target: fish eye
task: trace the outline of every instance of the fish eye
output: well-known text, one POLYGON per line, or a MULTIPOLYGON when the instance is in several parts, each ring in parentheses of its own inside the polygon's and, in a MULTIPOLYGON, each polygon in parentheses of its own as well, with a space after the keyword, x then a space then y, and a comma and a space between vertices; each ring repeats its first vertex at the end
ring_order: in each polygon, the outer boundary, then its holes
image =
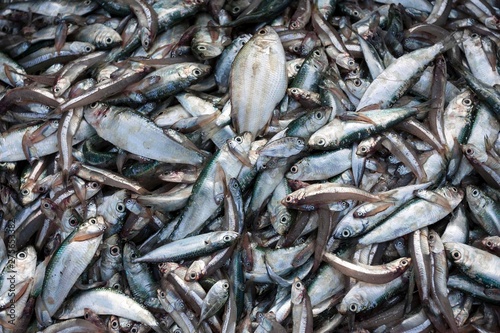
POLYGON ((451 255, 454 260, 458 260, 461 259, 462 256, 460 252, 456 250, 454 251, 453 252, 452 250, 451 255))
POLYGON ((113 329, 117 329, 119 326, 119 324, 117 320, 113 320, 111 324, 111 325, 113 329))
POLYGON ((70 227, 71 226, 75 226, 77 225, 77 221, 75 217, 71 217, 69 220, 70 227))
POLYGON ((133 327, 130 331, 132 333, 137 333, 138 331, 137 327, 133 327))
POLYGON ((299 145, 303 145, 305 143, 304 140, 303 141, 300 137, 298 140, 297 138, 297 144, 299 145))
POLYGON ((91 218, 89 221, 90 224, 96 224, 97 222, 98 221, 94 218, 91 218))
POLYGON ((200 51, 205 51, 206 49, 206 47, 201 45, 196 48, 200 51))
POLYGON ((108 37, 105 39, 105 43, 107 44, 111 44, 112 42, 112 38, 108 37))
POLYGON ((38 189, 39 192, 45 192, 46 190, 47 189, 43 186, 40 186, 38 189))
POLYGON ((28 255, 24 252, 20 252, 17 254, 17 258, 23 260, 21 259, 25 259, 27 256, 28 255))
POLYGON ((294 174, 298 172, 298 167, 295 165, 291 167, 290 172, 294 174))
POLYGON ((192 73, 194 74, 192 75, 199 76, 202 74, 202 73, 200 69, 194 69, 192 73))
POLYGON ((451 190, 454 192, 458 192, 457 188, 455 187, 451 187, 451 190))
POLYGON ((112 288, 117 290, 121 289, 121 287, 119 283, 117 283, 113 285, 112 288))
POLYGON ((283 224, 287 223, 288 219, 288 217, 286 216, 282 216, 280 220, 281 223, 283 224))
POLYGON ((356 87, 359 87, 361 84, 361 80, 357 79, 355 79, 354 82, 353 82, 356 87))
POLYGON ((232 10, 233 13, 238 13, 240 11, 240 7, 234 7, 232 10))
POLYGON ((95 108, 100 104, 97 102, 93 102, 95 103, 90 104, 90 108, 94 109, 95 108))
POLYGON ((291 91, 293 94, 298 94, 299 93, 297 89, 296 88, 292 88, 291 91))
POLYGON ((486 243, 487 248, 488 247, 492 247, 493 245, 492 241, 488 240, 486 243))
POLYGON ((296 21, 293 21, 290 26, 293 28, 297 28, 298 25, 296 21))
POLYGON ((321 52, 320 54, 319 50, 315 50, 313 53, 314 55, 318 57, 321 56, 321 52))
POLYGON ((299 50, 299 46, 294 46, 293 49, 294 52, 298 52, 299 50))
POLYGON ((352 312, 357 312, 358 307, 357 304, 352 303, 351 305, 350 303, 349 310, 352 312))
POLYGON ((298 289, 302 288, 302 283, 299 281, 295 283, 295 288, 298 289))
POLYGON ((403 266, 407 266, 408 264, 408 260, 405 259, 401 261, 401 265, 403 266))
POLYGON ((189 277, 191 278, 189 279, 195 280, 197 276, 198 275, 194 272, 192 272, 193 273, 190 273, 189 277))
POLYGON ((243 141, 243 139, 239 136, 238 135, 235 139, 236 142, 238 143, 242 143, 243 141))
POLYGON ((223 283, 222 287, 225 289, 228 289, 229 288, 229 284, 227 283, 223 283))
POLYGON ((361 146, 361 152, 366 153, 368 150, 368 148, 363 146, 362 148, 361 146))
POLYGON ((119 247, 117 246, 112 246, 110 249, 110 251, 111 255, 115 256, 119 255, 120 251, 119 247))
POLYGON ((471 194, 472 194, 473 197, 477 197, 479 195, 479 191, 476 189, 474 189, 471 194))
POLYGON ((92 50, 93 49, 89 46, 86 46, 84 49, 85 52, 91 52, 92 50))
POLYGON ((144 46, 147 46, 145 47, 149 46, 149 40, 145 39, 143 42, 144 46))
POLYGON ((265 28, 261 29, 258 31, 259 36, 260 35, 265 35, 267 32, 265 28))
POLYGON ((435 237, 432 233, 431 235, 428 236, 428 239, 431 241, 433 241, 435 237))
POLYGON ((133 259, 136 259, 137 258, 137 254, 134 252, 132 252, 130 256, 132 260, 133 259))
POLYGON ((473 33, 469 36, 472 38, 476 38, 480 36, 476 33, 473 33))
POLYGON ((297 64, 296 63, 295 68, 297 71, 300 70, 301 66, 297 64))
POLYGON ((91 185, 91 187, 95 189, 99 187, 99 184, 96 182, 92 182, 91 185))
POLYGON ((462 104, 466 106, 468 106, 472 105, 472 100, 468 98, 466 98, 462 100, 462 104))
POLYGON ((116 206, 116 210, 119 212, 124 212, 125 210, 125 205, 124 207, 123 203, 118 203, 116 206))
POLYGON ((471 148, 467 148, 466 150, 466 154, 469 155, 474 155, 474 150, 471 148))
POLYGON ((349 66, 354 66, 355 65, 355 61, 353 60, 349 60, 348 63, 349 66))
POLYGON ((54 92, 56 93, 60 92, 60 88, 57 86, 54 87, 54 92))
POLYGON ((43 206, 45 209, 49 209, 50 208, 50 204, 48 202, 44 202, 43 206))
POLYGON ((287 196, 285 199, 285 201, 289 203, 293 201, 291 200, 293 200, 291 196, 287 196))
POLYGON ((232 237, 228 235, 225 235, 223 238, 224 242, 228 242, 232 240, 232 237))
POLYGON ((21 192, 22 195, 25 196, 29 195, 30 193, 29 189, 23 189, 21 192))
POLYGON ((326 144, 326 140, 322 138, 318 140, 317 143, 318 145, 323 146, 326 144))
POLYGON ((166 295, 164 291, 162 291, 164 290, 160 291, 160 296, 161 298, 165 298, 166 295))
POLYGON ((342 235, 344 238, 348 238, 351 234, 349 230, 345 229, 342 231, 342 235))

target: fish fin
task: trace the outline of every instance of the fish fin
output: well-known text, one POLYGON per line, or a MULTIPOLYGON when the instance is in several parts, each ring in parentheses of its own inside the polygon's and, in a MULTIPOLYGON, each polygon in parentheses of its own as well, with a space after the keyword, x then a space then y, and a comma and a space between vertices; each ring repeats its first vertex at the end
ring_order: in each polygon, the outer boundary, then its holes
POLYGON ((392 196, 395 193, 391 191, 386 191, 388 192, 377 193, 377 195, 382 199, 380 200, 388 203, 396 204, 394 203, 398 202, 398 199, 397 199, 392 196))
POLYGON ((376 104, 371 104, 364 107, 357 111, 358 112, 362 112, 376 110, 381 108, 382 103, 378 103, 376 104))
POLYGON ((429 111, 434 106, 432 106, 435 99, 431 99, 429 100, 421 103, 415 106, 412 107, 415 109, 416 109, 416 114, 413 116, 417 119, 421 121, 426 118, 429 111))
POLYGON ((268 276, 276 283, 282 287, 291 287, 289 286, 293 283, 281 277, 276 273, 274 272, 272 268, 267 262, 264 257, 264 261, 265 263, 268 276))
POLYGON ((443 51, 446 51, 457 45, 462 39, 461 32, 457 31, 458 32, 454 32, 444 38, 441 42, 443 45, 443 51))
POLYGON ((375 122, 370 118, 362 114, 355 112, 347 112, 339 116, 339 119, 346 121, 351 121, 364 122, 369 124, 376 125, 376 122, 375 122))

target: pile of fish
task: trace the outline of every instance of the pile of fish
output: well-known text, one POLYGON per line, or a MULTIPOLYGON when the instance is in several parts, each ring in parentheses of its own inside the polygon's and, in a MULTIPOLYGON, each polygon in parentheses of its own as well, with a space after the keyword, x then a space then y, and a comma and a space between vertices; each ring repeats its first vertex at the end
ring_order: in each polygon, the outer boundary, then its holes
POLYGON ((433 332, 500 332, 500 77, 498 66, 500 39, 499 2, 489 0, 437 1, 343 0, 40 0, 0 4, 0 273, 0 332, 433 332))

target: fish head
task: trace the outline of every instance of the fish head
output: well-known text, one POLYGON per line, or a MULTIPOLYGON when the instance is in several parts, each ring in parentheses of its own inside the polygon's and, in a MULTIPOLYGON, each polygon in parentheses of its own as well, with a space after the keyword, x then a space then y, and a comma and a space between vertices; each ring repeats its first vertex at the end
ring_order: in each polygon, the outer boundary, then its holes
POLYGON ((70 44, 70 49, 75 52, 83 54, 87 54, 92 52, 95 50, 95 46, 92 44, 84 42, 72 42, 72 44, 70 44))
POLYGON ((220 55, 224 49, 224 45, 217 43, 210 43, 202 42, 194 43, 193 41, 193 44, 191 48, 192 52, 201 60, 206 60, 214 58, 220 55))
POLYGON ((195 63, 193 63, 186 66, 179 70, 181 71, 179 74, 181 77, 188 78, 191 80, 197 80, 201 79, 210 73, 211 69, 211 67, 212 66, 195 63))
POLYGON ((308 120, 307 122, 306 120, 306 128, 312 132, 317 130, 319 129, 328 123, 332 110, 332 108, 328 107, 323 107, 313 111, 309 116, 310 116, 308 120))
POLYGON ((303 282, 297 277, 296 276, 292 285, 291 294, 291 298, 292 304, 301 304, 303 301, 306 295, 307 291, 303 282))
POLYGON ((362 296, 361 294, 353 294, 351 295, 347 294, 342 301, 338 308, 339 313, 346 315, 349 312, 353 313, 357 313, 361 312, 366 308, 365 301, 362 296))
POLYGON ((75 4, 74 14, 78 13, 78 15, 83 15, 91 12, 98 8, 99 6, 97 2, 90 0, 86 0, 84 1, 80 1, 76 3, 75 4))
POLYGON ((340 67, 353 71, 357 70, 359 68, 359 64, 357 64, 355 60, 347 53, 343 53, 336 57, 336 62, 340 67))
POLYGON ((120 45, 122 41, 121 37, 117 32, 112 29, 106 29, 105 33, 99 36, 99 37, 96 42, 96 46, 97 45, 102 49, 109 49, 120 45))
POLYGON ((476 186, 472 185, 468 185, 466 188, 466 198, 468 203, 480 207, 485 205, 486 201, 484 195, 480 189, 476 186))
POLYGON ((293 221, 293 217, 291 213, 287 210, 285 209, 280 209, 278 213, 278 214, 275 215, 271 217, 271 222, 274 228, 278 234, 283 235, 287 232, 290 227, 290 226, 293 221))
POLYGON ((56 84, 54 85, 53 90, 54 96, 57 97, 61 96, 71 85, 71 81, 67 78, 66 77, 62 77, 58 79, 56 84))
POLYGON ((149 51, 154 40, 154 36, 153 36, 151 31, 147 28, 146 27, 142 27, 140 33, 141 44, 145 51, 149 51))
POLYGON ((485 247, 493 251, 495 251, 499 248, 500 242, 500 237, 498 236, 491 236, 484 238, 481 242, 485 247))
POLYGON ((444 243, 445 250, 447 254, 449 259, 457 266, 465 268, 471 265, 474 260, 469 252, 467 245, 459 243, 449 242, 444 243))
POLYGON ((302 166, 306 164, 308 162, 304 160, 300 160, 290 168, 289 172, 286 174, 286 178, 288 179, 295 180, 299 179, 302 173, 301 172, 302 166))
POLYGON ((336 143, 328 139, 321 133, 315 132, 310 138, 308 142, 309 147, 313 149, 324 150, 328 150, 330 146, 332 146, 336 143))
POLYGON ((472 144, 464 144, 466 145, 462 145, 462 151, 466 158, 473 164, 480 164, 486 162, 488 158, 488 155, 483 151, 474 145, 472 144))
POLYGON ((107 117, 110 111, 110 109, 108 105, 103 103, 95 102, 87 106, 84 110, 84 116, 87 121, 88 122, 93 126, 99 126, 103 118, 107 117))
POLYGON ((24 206, 34 201, 40 194, 33 191, 33 189, 34 183, 31 182, 27 182, 20 186, 20 194, 21 202, 24 206))
POLYGON ((334 238, 341 239, 347 239, 355 236, 356 232, 356 231, 352 226, 348 225, 341 225, 339 224, 335 229, 333 233, 334 237, 334 238))
POLYGON ((281 44, 279 36, 275 30, 270 26, 265 26, 257 31, 253 36, 252 39, 254 39, 254 43, 262 47, 267 47, 276 43, 277 43, 281 44))
POLYGON ((73 239, 73 241, 86 241, 86 240, 101 236, 105 231, 106 228, 103 216, 98 216, 96 217, 92 217, 87 220, 80 226, 73 239))

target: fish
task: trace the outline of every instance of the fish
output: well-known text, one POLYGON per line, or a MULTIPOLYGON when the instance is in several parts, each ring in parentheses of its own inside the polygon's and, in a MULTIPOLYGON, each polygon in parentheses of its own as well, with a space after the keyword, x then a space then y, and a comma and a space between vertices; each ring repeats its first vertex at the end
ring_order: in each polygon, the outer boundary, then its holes
POLYGON ((88 332, 257 332, 438 331, 500 331, 494 309, 500 302, 498 269, 500 137, 498 77, 498 3, 478 0, 393 3, 321 0, 276 1, 214 0, 38 1, 0 3, 0 177, 0 331, 5 332, 48 332, 78 330, 88 332))

